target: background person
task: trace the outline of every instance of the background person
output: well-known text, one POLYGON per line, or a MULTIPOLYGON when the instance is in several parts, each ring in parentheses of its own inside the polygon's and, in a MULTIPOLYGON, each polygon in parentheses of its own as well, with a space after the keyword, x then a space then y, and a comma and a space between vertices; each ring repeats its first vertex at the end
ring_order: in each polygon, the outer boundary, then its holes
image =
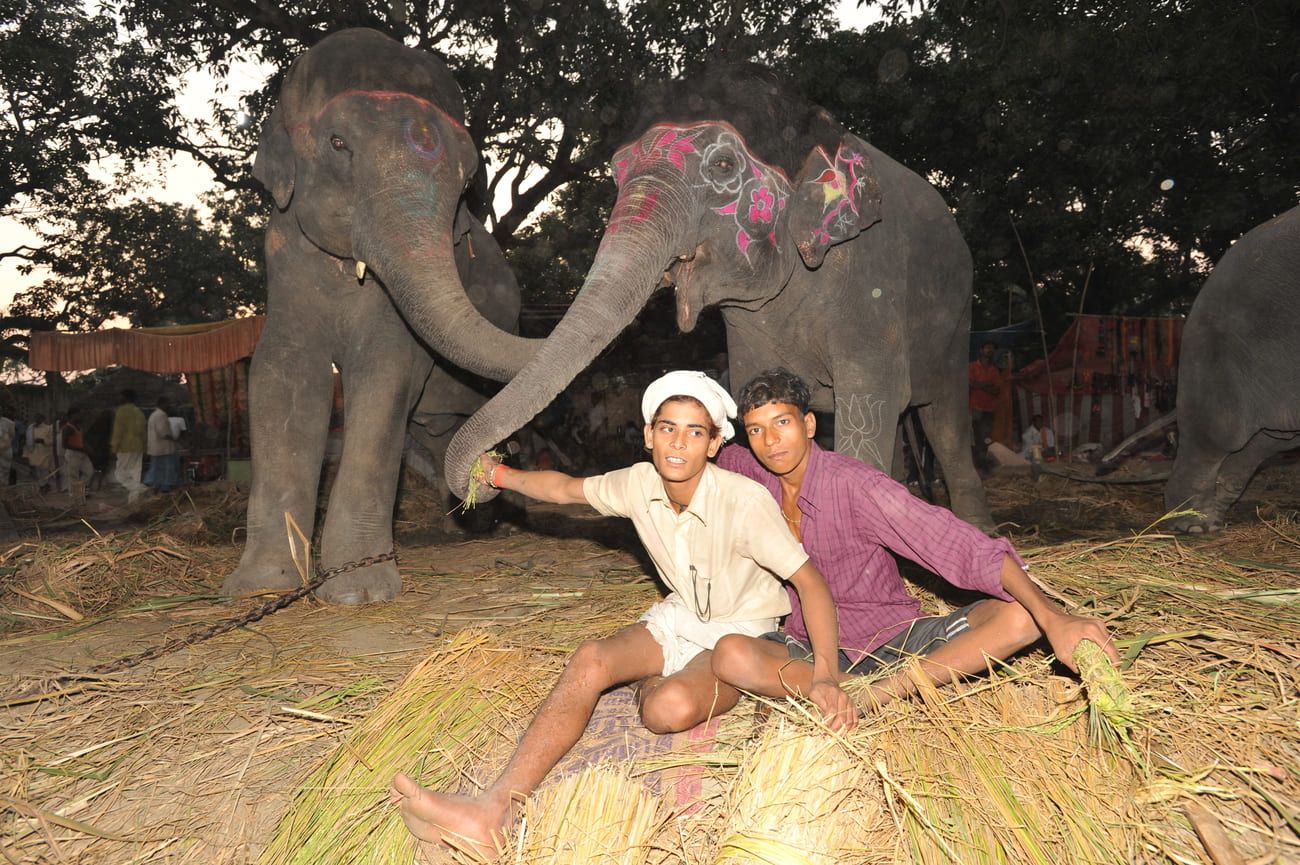
POLYGON ((987 449, 992 440, 994 416, 998 406, 998 397, 1001 392, 1002 373, 994 362, 997 346, 995 341, 985 341, 981 346, 978 358, 968 364, 969 392, 968 404, 971 416, 973 453, 976 467, 982 471, 987 471, 990 467, 987 449))
POLYGON ((166 398, 160 398, 154 410, 149 416, 146 429, 147 449, 150 461, 144 484, 160 493, 171 492, 180 486, 180 456, 176 440, 178 436, 170 418, 171 404, 166 398))
POLYGON ((92 463, 86 451, 85 436, 81 426, 81 410, 76 407, 69 409, 61 428, 61 435, 63 444, 62 489, 66 492, 73 493, 75 485, 80 484, 83 491, 93 477, 95 471, 92 463))
POLYGON ((1022 434, 1022 447, 1020 455, 1032 462, 1040 462, 1044 457, 1055 456, 1055 440, 1054 433, 1051 429, 1044 426, 1044 418, 1042 414, 1033 414, 1031 423, 1022 434))
POLYGON ((14 420, 5 415, 0 415, 0 486, 9 486, 11 482, 12 462, 15 441, 17 436, 17 428, 14 420))
POLYGON ((145 489, 141 481, 144 453, 146 445, 146 421, 143 413, 135 404, 136 393, 131 389, 124 389, 115 413, 110 441, 110 449, 115 458, 115 479, 127 490, 128 504, 137 501, 145 489))
POLYGON ((34 472, 34 479, 39 489, 44 492, 53 482, 53 473, 55 469, 54 436, 54 428, 44 415, 37 413, 27 431, 30 445, 27 451, 27 460, 34 472))

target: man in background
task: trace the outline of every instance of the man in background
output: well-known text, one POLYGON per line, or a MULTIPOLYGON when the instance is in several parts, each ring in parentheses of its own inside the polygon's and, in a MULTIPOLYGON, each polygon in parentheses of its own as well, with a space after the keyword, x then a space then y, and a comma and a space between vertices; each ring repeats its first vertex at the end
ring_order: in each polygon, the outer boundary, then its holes
POLYGON ((994 414, 997 408, 1002 378, 1001 372, 994 362, 997 345, 994 341, 987 341, 982 344, 978 358, 968 365, 969 391, 969 407, 972 424, 974 460, 977 468, 982 472, 990 468, 987 448, 992 441, 994 414))
POLYGON ((171 404, 163 397, 147 420, 147 452, 151 461, 145 481, 145 485, 161 493, 171 492, 180 485, 180 457, 176 442, 177 437, 170 419, 171 404))
POLYGON ((66 492, 72 493, 79 489, 84 491, 94 474, 94 468, 86 451, 85 436, 82 425, 80 408, 69 409, 61 428, 61 435, 63 444, 62 489, 66 492))
POLYGON ((124 389, 114 417, 110 448, 115 458, 115 479, 126 489, 129 503, 133 503, 139 499, 145 488, 141 482, 141 477, 146 440, 146 421, 143 413, 135 404, 136 395, 132 389, 124 389))

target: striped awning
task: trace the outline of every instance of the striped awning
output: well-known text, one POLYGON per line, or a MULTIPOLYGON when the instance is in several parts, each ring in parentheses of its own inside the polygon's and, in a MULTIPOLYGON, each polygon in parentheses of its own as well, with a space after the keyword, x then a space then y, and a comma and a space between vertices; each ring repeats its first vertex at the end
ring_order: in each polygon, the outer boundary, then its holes
POLYGON ((264 315, 210 323, 158 328, 110 329, 87 333, 70 333, 54 331, 32 331, 27 365, 36 370, 67 371, 89 370, 118 365, 149 372, 164 374, 199 372, 223 367, 252 354, 262 330, 264 315))

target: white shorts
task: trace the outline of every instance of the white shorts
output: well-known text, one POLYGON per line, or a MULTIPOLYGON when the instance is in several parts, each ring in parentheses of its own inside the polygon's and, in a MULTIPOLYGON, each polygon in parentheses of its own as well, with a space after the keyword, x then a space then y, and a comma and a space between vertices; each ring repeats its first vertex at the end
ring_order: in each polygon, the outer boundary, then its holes
POLYGON ((719 639, 726 635, 736 633, 757 638, 775 629, 778 617, 770 617, 747 621, 717 621, 703 622, 685 603, 675 591, 650 608, 640 619, 661 648, 664 664, 661 675, 668 676, 680 671, 700 652, 713 649, 719 639))

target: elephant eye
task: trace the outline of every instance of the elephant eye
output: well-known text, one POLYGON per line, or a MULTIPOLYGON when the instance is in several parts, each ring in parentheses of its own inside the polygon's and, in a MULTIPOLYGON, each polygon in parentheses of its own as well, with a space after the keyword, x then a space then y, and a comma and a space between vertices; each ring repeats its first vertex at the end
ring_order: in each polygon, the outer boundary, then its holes
POLYGON ((336 151, 341 151, 347 149, 346 143, 339 135, 331 135, 330 142, 331 147, 336 151))
POLYGON ((711 166, 715 169, 722 172, 730 172, 735 167, 735 160, 729 156, 723 155, 719 155, 713 159, 711 166))

